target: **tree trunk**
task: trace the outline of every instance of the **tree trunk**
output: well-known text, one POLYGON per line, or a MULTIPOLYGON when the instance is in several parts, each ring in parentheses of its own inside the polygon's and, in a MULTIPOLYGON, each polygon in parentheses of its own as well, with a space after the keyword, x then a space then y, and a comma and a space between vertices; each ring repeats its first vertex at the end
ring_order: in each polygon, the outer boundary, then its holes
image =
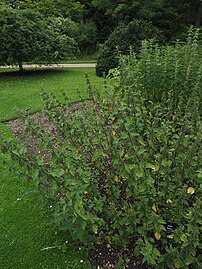
POLYGON ((200 6, 199 7, 197 16, 195 25, 196 27, 200 27, 202 18, 202 1, 200 1, 200 6))
POLYGON ((22 63, 19 63, 19 71, 22 72, 24 71, 22 63))

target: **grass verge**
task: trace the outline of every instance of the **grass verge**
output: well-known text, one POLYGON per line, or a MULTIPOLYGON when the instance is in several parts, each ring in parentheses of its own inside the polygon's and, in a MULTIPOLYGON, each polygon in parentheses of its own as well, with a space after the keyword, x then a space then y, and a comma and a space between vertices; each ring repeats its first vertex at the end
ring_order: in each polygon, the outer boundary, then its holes
POLYGON ((43 89, 48 92, 53 92, 58 93, 62 90, 66 90, 65 91, 72 102, 78 101, 78 96, 77 89, 79 90, 83 98, 87 98, 87 86, 85 80, 85 72, 89 75, 91 82, 95 85, 101 85, 101 79, 95 76, 95 68, 49 68, 47 69, 31 69, 27 70, 23 73, 21 73, 16 69, 0 69, 0 121, 6 121, 15 118, 19 117, 19 114, 26 109, 29 108, 31 112, 35 112, 41 110, 43 105, 40 97, 40 93, 43 89))
MULTIPOLYGON (((34 185, 25 178, 22 178, 9 170, 7 165, 10 161, 8 156, 0 153, 0 175, 1 179, 0 190, 0 243, 0 268, 3 269, 40 269, 65 269, 69 268, 76 269, 87 269, 91 268, 90 264, 87 259, 85 252, 70 239, 70 235, 66 233, 58 233, 52 226, 47 224, 49 222, 48 217, 49 211, 52 209, 41 206, 36 196, 28 195, 28 193, 34 191, 34 185)), ((10 139, 11 133, 0 123, 0 134, 4 136, 4 138, 10 139)))
MULTIPOLYGON (((35 190, 33 183, 11 171, 7 168, 12 164, 9 156, 0 152, 0 179, 1 177, 0 189, 0 269, 49 269, 89 269, 91 266, 86 256, 85 250, 74 242, 72 240, 69 234, 62 232, 57 232, 53 226, 48 225, 51 208, 45 207, 40 204, 37 196, 29 195, 25 195, 35 190)), ((12 69, 7 70, 3 69, 0 70, 0 121, 6 121, 18 117, 20 112, 27 108, 32 112, 38 111, 42 109, 42 103, 40 97, 40 93, 42 89, 48 92, 54 91, 57 94, 62 88, 66 91, 71 101, 78 101, 77 87, 79 89, 83 98, 87 97, 87 87, 85 81, 85 73, 88 73, 90 78, 93 83, 99 85, 102 81, 94 76, 95 68, 56 68, 58 69, 27 70, 23 75, 12 69)), ((0 122, 0 135, 6 139, 10 139, 12 135, 8 129, 0 122)))

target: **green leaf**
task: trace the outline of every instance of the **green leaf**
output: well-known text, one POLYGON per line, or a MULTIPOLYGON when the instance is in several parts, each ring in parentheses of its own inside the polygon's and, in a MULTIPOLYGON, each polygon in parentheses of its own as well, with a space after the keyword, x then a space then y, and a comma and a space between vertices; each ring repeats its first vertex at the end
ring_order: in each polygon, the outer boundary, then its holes
POLYGON ((41 156, 37 158, 37 163, 40 167, 41 166, 44 164, 44 160, 41 156))
POLYGON ((64 169, 60 168, 56 168, 54 169, 49 172, 51 176, 55 177, 59 177, 63 176, 65 172, 64 169))
POLYGON ((135 171, 135 175, 139 178, 142 178, 144 175, 142 171, 135 171))
POLYGON ((92 229, 93 233, 97 234, 98 232, 98 226, 94 224, 93 223, 92 229))

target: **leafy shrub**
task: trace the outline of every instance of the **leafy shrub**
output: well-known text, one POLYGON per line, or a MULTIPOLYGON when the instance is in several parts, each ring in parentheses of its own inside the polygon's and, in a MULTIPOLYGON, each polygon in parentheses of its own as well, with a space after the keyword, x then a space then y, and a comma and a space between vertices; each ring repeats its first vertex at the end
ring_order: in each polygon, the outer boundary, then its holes
POLYGON ((91 55, 94 53, 95 53, 96 47, 97 29, 95 24, 93 21, 85 22, 81 21, 81 22, 77 24, 77 30, 75 38, 77 41, 79 45, 80 50, 82 54, 91 55))
POLYGON ((141 41, 145 39, 157 38, 160 39, 160 33, 158 29, 151 24, 153 23, 142 20, 134 20, 127 25, 123 24, 117 27, 111 34, 107 40, 103 45, 100 50, 98 56, 96 70, 96 74, 102 77, 104 72, 107 76, 109 70, 118 66, 119 64, 119 58, 120 54, 129 54, 131 46, 135 52, 138 52, 141 45, 141 41))
POLYGON ((92 55, 95 51, 96 46, 95 39, 96 41, 97 30, 95 25, 92 21, 86 22, 80 21, 82 22, 77 23, 68 18, 56 17, 58 18, 51 18, 52 24, 55 29, 56 30, 60 32, 60 34, 68 36, 74 39, 77 43, 79 47, 80 53, 85 54, 92 55))
POLYGON ((65 34, 62 34, 56 26, 51 20, 45 20, 41 14, 28 9, 22 10, 0 7, 0 60, 0 65, 19 65, 20 70, 23 71, 22 63, 26 62, 42 64, 46 64, 58 62, 65 58, 73 57, 78 50, 78 46, 74 39, 65 34))
POLYGON ((101 244, 115 247, 132 249, 132 254, 140 257, 144 263, 156 268, 202 268, 202 262, 200 254, 201 246, 202 203, 201 199, 202 191, 201 179, 202 175, 201 165, 202 161, 202 126, 199 102, 200 66, 192 63, 191 58, 184 60, 189 55, 195 56, 196 52, 196 39, 191 38, 194 31, 190 31, 188 44, 177 53, 176 49, 166 48, 154 48, 146 43, 142 47, 139 61, 132 56, 127 61, 123 61, 118 76, 113 78, 105 87, 105 92, 101 94, 92 87, 87 78, 90 100, 82 103, 76 107, 72 106, 67 109, 54 95, 50 96, 43 94, 47 114, 54 127, 54 132, 35 127, 26 120, 26 129, 38 137, 41 155, 38 148, 33 155, 28 154, 25 149, 19 146, 4 144, 4 150, 9 150, 14 157, 27 164, 31 175, 41 193, 52 205, 54 220, 59 227, 70 231, 72 236, 90 247, 101 244), (159 55, 158 60, 153 56, 154 52, 159 55), (155 72, 168 70, 167 74, 155 72), (186 90, 186 96, 182 86, 183 82, 186 90), (193 67, 196 74, 191 71, 193 67))

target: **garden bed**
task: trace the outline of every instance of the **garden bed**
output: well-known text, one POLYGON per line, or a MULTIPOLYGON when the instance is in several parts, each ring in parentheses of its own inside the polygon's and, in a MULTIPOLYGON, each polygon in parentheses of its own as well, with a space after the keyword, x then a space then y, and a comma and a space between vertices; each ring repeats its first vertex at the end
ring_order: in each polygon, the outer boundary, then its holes
MULTIPOLYGON (((132 242, 129 248, 113 248, 108 245, 96 245, 94 249, 90 252, 89 257, 93 265, 98 269, 106 269, 115 268, 115 264, 120 260, 120 264, 124 261, 124 257, 127 255, 129 262, 125 265, 124 265, 126 269, 150 269, 151 267, 142 264, 141 259, 133 255, 134 248, 134 244, 132 242)), ((48 160, 51 156, 42 149, 40 147, 36 136, 27 135, 25 132, 25 122, 21 119, 14 119, 6 122, 6 126, 13 132, 18 141, 26 145, 28 150, 29 154, 36 152, 46 160, 48 160)), ((51 121, 47 117, 44 112, 38 112, 29 116, 30 123, 36 125, 40 126, 44 132, 50 132, 53 138, 57 136, 57 130, 51 121)), ((69 110, 72 115, 77 111, 80 111, 84 107, 79 103, 74 103, 64 109, 69 110)), ((92 107, 92 102, 90 101, 86 101, 87 107, 92 107)))

